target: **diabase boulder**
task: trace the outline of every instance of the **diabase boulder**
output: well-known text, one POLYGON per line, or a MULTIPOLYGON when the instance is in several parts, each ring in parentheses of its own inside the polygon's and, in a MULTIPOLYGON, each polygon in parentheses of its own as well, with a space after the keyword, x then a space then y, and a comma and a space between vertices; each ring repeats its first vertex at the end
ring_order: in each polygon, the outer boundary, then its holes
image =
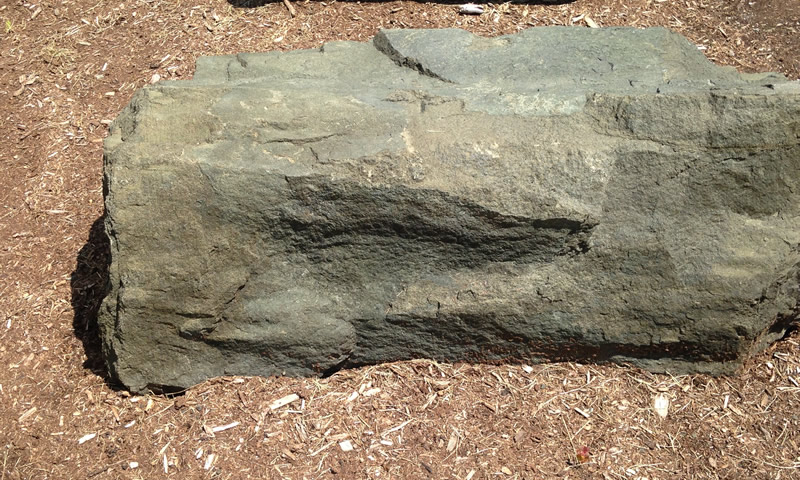
POLYGON ((665 29, 534 28, 499 38, 482 38, 461 30, 382 30, 370 43, 334 42, 315 50, 200 58, 194 80, 157 83, 139 90, 114 124, 105 145, 106 230, 112 247, 109 292, 98 315, 104 351, 112 375, 133 391, 170 391, 219 375, 325 375, 344 367, 423 357, 451 361, 520 361, 569 360, 628 363, 654 371, 732 374, 748 355, 783 335, 797 315, 800 256, 800 86, 775 74, 744 75, 712 64, 686 39, 665 29))

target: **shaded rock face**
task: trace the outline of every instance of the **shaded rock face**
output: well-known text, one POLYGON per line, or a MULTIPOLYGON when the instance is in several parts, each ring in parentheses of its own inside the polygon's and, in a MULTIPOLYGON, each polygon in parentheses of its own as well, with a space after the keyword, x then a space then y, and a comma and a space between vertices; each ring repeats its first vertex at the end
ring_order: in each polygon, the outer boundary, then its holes
POLYGON ((746 75, 712 65, 685 39, 664 29, 589 29, 552 27, 487 40, 460 30, 383 30, 369 43, 335 42, 316 50, 200 58, 194 80, 162 83, 141 89, 115 123, 105 146, 106 229, 111 241, 110 289, 98 318, 111 375, 133 391, 181 389, 216 375, 325 375, 344 367, 423 357, 452 361, 608 361, 628 363, 654 371, 733 373, 746 356, 782 336, 796 315, 800 258, 800 86, 774 74, 746 75))

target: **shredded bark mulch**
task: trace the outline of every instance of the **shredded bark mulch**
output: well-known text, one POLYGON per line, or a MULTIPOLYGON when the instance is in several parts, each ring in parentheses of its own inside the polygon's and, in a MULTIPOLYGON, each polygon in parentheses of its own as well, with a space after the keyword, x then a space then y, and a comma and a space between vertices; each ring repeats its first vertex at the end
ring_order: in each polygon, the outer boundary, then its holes
POLYGON ((794 80, 800 76, 800 0, 627 0, 485 4, 482 16, 459 16, 457 3, 314 1, 133 0, 120 3, 83 0, 7 0, 0 7, 0 361, 0 480, 97 478, 447 479, 545 479, 800 478, 800 336, 792 335, 750 361, 736 378, 654 375, 631 368, 569 364, 515 365, 444 364, 419 360, 339 372, 327 379, 215 378, 176 396, 132 396, 107 381, 99 352, 95 317, 102 293, 109 248, 102 231, 102 142, 109 124, 139 87, 161 79, 189 79, 199 55, 318 47, 329 40, 367 40, 381 28, 463 28, 488 37, 543 25, 668 27, 686 36, 713 61, 748 72, 777 71, 794 80))

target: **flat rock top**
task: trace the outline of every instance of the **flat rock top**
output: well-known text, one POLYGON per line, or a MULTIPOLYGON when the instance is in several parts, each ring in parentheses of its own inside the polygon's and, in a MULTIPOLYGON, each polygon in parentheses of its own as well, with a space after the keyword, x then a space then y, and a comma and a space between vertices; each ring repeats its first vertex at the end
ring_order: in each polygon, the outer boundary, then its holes
MULTIPOLYGON (((204 157, 223 167, 239 158, 260 158, 264 165, 290 175, 332 174, 355 159, 380 156, 388 151, 392 158, 366 173, 369 184, 400 184, 464 193, 475 175, 497 178, 503 185, 519 180, 508 199, 502 200, 508 189, 499 187, 496 198, 486 198, 489 206, 510 214, 528 215, 530 209, 520 204, 513 192, 529 183, 517 174, 518 155, 502 151, 526 143, 535 129, 539 140, 528 147, 574 143, 576 138, 594 136, 597 126, 577 120, 568 127, 554 125, 552 119, 602 107, 601 96, 658 96, 663 111, 696 110, 689 122, 655 118, 644 122, 636 111, 628 112, 634 123, 622 127, 637 130, 634 135, 666 142, 692 142, 699 136, 709 136, 707 115, 715 115, 713 108, 687 99, 670 103, 670 95, 705 95, 713 91, 770 95, 780 90, 800 91, 800 85, 777 74, 744 75, 731 68, 715 66, 688 40, 666 29, 543 27, 494 38, 483 38, 459 29, 413 30, 382 30, 370 43, 331 42, 316 50, 241 54, 199 58, 194 79, 147 86, 131 104, 137 115, 123 115, 115 126, 122 130, 105 143, 109 149, 124 141, 160 152, 189 145, 209 145, 204 157), (453 172, 469 171, 463 181, 452 181, 453 172), (496 148, 500 131, 506 138, 506 148, 496 148), (415 162, 422 157, 427 165, 417 168, 415 162), (468 144, 470 152, 458 151, 468 144)), ((575 165, 563 165, 567 170, 581 168, 599 172, 597 186, 573 188, 574 178, 543 172, 539 182, 557 193, 584 192, 556 209, 546 208, 550 214, 596 214, 609 159, 596 155, 575 165)), ((650 100, 630 108, 652 111, 650 100)), ((130 161, 150 161, 140 155, 130 161)), ((605 111, 588 115, 610 116, 605 111)))
POLYGON ((245 54, 199 58, 194 84, 259 84, 267 86, 290 79, 293 87, 331 88, 341 84, 368 97, 368 93, 410 85, 423 86, 414 77, 419 74, 442 83, 434 85, 440 94, 463 98, 469 107, 523 113, 570 113, 580 106, 586 93, 595 92, 635 94, 706 90, 786 82, 780 74, 741 75, 732 68, 716 66, 682 36, 663 28, 636 29, 627 27, 593 29, 574 27, 545 27, 528 29, 518 33, 494 38, 484 38, 459 29, 409 30, 381 30, 371 43, 337 42, 325 44, 316 56, 307 51, 245 54), (550 98, 549 102, 527 104, 518 100, 521 94, 550 98), (391 65, 406 67, 409 71, 399 71, 391 65), (565 103, 559 106, 554 99, 565 103))

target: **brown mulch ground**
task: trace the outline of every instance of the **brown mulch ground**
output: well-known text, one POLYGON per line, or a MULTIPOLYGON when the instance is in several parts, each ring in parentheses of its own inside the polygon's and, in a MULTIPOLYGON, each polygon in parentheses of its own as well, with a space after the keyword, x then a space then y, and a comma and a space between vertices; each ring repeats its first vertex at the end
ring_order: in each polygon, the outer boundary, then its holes
POLYGON ((0 479, 150 478, 401 479, 544 479, 800 478, 800 336, 790 337, 751 361, 736 378, 655 375, 623 367, 556 364, 529 367, 444 364, 421 360, 340 372, 328 379, 226 378, 206 382, 175 398, 131 396, 107 384, 97 350, 95 315, 108 248, 102 234, 102 141, 109 123, 128 102, 133 91, 155 78, 189 78, 198 55, 315 47, 334 39, 367 40, 380 28, 460 27, 488 36, 544 25, 586 25, 586 15, 599 25, 667 26, 685 35, 716 62, 748 71, 780 71, 793 80, 800 76, 800 0, 581 0, 563 4, 529 3, 488 4, 481 17, 458 16, 456 3, 293 1, 294 18, 283 2, 203 0, 41 0, 2 0, 0 6, 0 367, 0 479), (669 414, 662 419, 652 407, 656 398, 669 401, 669 414), (298 399, 273 409, 272 402, 294 394, 298 399))

